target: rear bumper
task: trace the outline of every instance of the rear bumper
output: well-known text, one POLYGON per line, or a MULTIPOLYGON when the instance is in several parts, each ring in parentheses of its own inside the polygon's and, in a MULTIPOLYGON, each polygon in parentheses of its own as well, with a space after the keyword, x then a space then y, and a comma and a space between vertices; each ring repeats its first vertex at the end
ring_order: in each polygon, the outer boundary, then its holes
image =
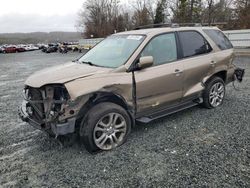
POLYGON ((226 84, 230 84, 229 83, 234 81, 236 80, 240 82, 242 82, 242 81, 244 77, 245 71, 246 70, 238 67, 231 67, 227 72, 226 84))
POLYGON ((242 82, 245 74, 245 69, 240 68, 236 68, 234 72, 234 78, 238 80, 240 82, 242 82))
POLYGON ((28 101, 26 101, 24 100, 19 108, 18 112, 19 116, 23 121, 28 123, 35 128, 46 132, 52 133, 56 136, 60 135, 64 135, 75 132, 75 125, 76 119, 75 117, 65 120, 65 122, 60 122, 56 123, 52 122, 47 123, 43 122, 42 123, 35 120, 29 115, 27 108, 28 101))

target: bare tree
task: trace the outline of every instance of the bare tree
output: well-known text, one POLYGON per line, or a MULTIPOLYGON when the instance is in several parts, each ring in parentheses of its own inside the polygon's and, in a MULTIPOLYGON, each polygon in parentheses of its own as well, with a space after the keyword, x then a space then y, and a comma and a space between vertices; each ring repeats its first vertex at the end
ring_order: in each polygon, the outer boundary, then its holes
POLYGON ((207 4, 208 18, 208 24, 211 25, 212 19, 212 15, 215 10, 214 9, 214 5, 215 1, 214 3, 215 0, 207 0, 207 4))
POLYGON ((87 0, 83 5, 83 7, 79 14, 78 27, 79 25, 80 29, 84 29, 84 34, 87 38, 92 36, 97 37, 104 37, 112 33, 116 30, 117 30, 118 25, 118 21, 119 13, 119 1, 117 0, 87 0))
POLYGON ((250 1, 248 0, 239 0, 234 2, 236 7, 235 14, 236 17, 235 22, 235 27, 239 29, 241 28, 246 29, 250 29, 250 1))
POLYGON ((117 31, 117 32, 131 29, 135 27, 154 23, 160 23, 164 21, 164 15, 170 13, 171 20, 178 23, 199 22, 207 23, 210 25, 216 22, 224 22, 228 23, 225 27, 230 29, 237 28, 250 28, 250 0, 172 0, 130 0, 129 4, 121 5, 120 0, 86 0, 79 14, 79 19, 77 23, 78 30, 84 31, 84 36, 88 38, 92 36, 97 37, 104 37, 117 31))
POLYGON ((134 13, 132 17, 133 24, 136 28, 136 26, 140 26, 150 24, 152 24, 154 20, 155 15, 155 11, 156 1, 154 0, 138 0, 134 2, 132 2, 132 6, 134 10, 134 13))

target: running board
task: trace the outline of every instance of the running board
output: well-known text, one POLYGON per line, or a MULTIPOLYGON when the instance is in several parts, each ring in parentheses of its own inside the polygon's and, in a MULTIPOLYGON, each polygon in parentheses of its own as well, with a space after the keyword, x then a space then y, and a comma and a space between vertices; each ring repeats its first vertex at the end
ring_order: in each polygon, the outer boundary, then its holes
POLYGON ((200 101, 191 101, 183 103, 179 105, 178 105, 168 108, 162 110, 154 113, 147 116, 140 117, 135 120, 142 123, 148 123, 156 119, 161 118, 174 113, 190 108, 197 105, 201 103, 200 101))

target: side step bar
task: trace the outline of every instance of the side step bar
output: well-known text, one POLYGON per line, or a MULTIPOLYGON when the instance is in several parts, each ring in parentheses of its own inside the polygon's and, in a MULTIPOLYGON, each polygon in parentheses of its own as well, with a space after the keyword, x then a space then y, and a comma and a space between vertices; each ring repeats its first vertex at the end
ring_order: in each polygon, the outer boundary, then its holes
POLYGON ((171 114, 187 109, 197 105, 203 102, 201 98, 198 98, 197 100, 185 102, 175 106, 161 110, 150 115, 137 118, 136 121, 143 123, 148 123, 154 120, 171 114))

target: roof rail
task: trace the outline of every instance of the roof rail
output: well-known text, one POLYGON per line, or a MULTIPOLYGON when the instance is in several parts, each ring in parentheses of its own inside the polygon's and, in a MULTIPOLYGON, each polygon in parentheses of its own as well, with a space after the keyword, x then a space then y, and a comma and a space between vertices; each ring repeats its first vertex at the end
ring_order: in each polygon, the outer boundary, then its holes
POLYGON ((146 29, 151 28, 156 28, 165 27, 169 27, 173 24, 169 23, 161 23, 157 24, 152 24, 140 26, 136 27, 134 30, 146 29))
POLYGON ((200 23, 161 23, 157 24, 152 24, 141 26, 138 27, 133 30, 147 29, 150 28, 155 28, 168 27, 172 27, 174 28, 182 26, 191 26, 200 27, 203 25, 200 23))
POLYGON ((134 30, 146 29, 153 28, 171 27, 173 28, 182 27, 197 27, 208 26, 212 26, 225 25, 228 23, 226 22, 217 22, 215 23, 210 23, 212 24, 206 23, 166 23, 152 24, 136 27, 134 30))

